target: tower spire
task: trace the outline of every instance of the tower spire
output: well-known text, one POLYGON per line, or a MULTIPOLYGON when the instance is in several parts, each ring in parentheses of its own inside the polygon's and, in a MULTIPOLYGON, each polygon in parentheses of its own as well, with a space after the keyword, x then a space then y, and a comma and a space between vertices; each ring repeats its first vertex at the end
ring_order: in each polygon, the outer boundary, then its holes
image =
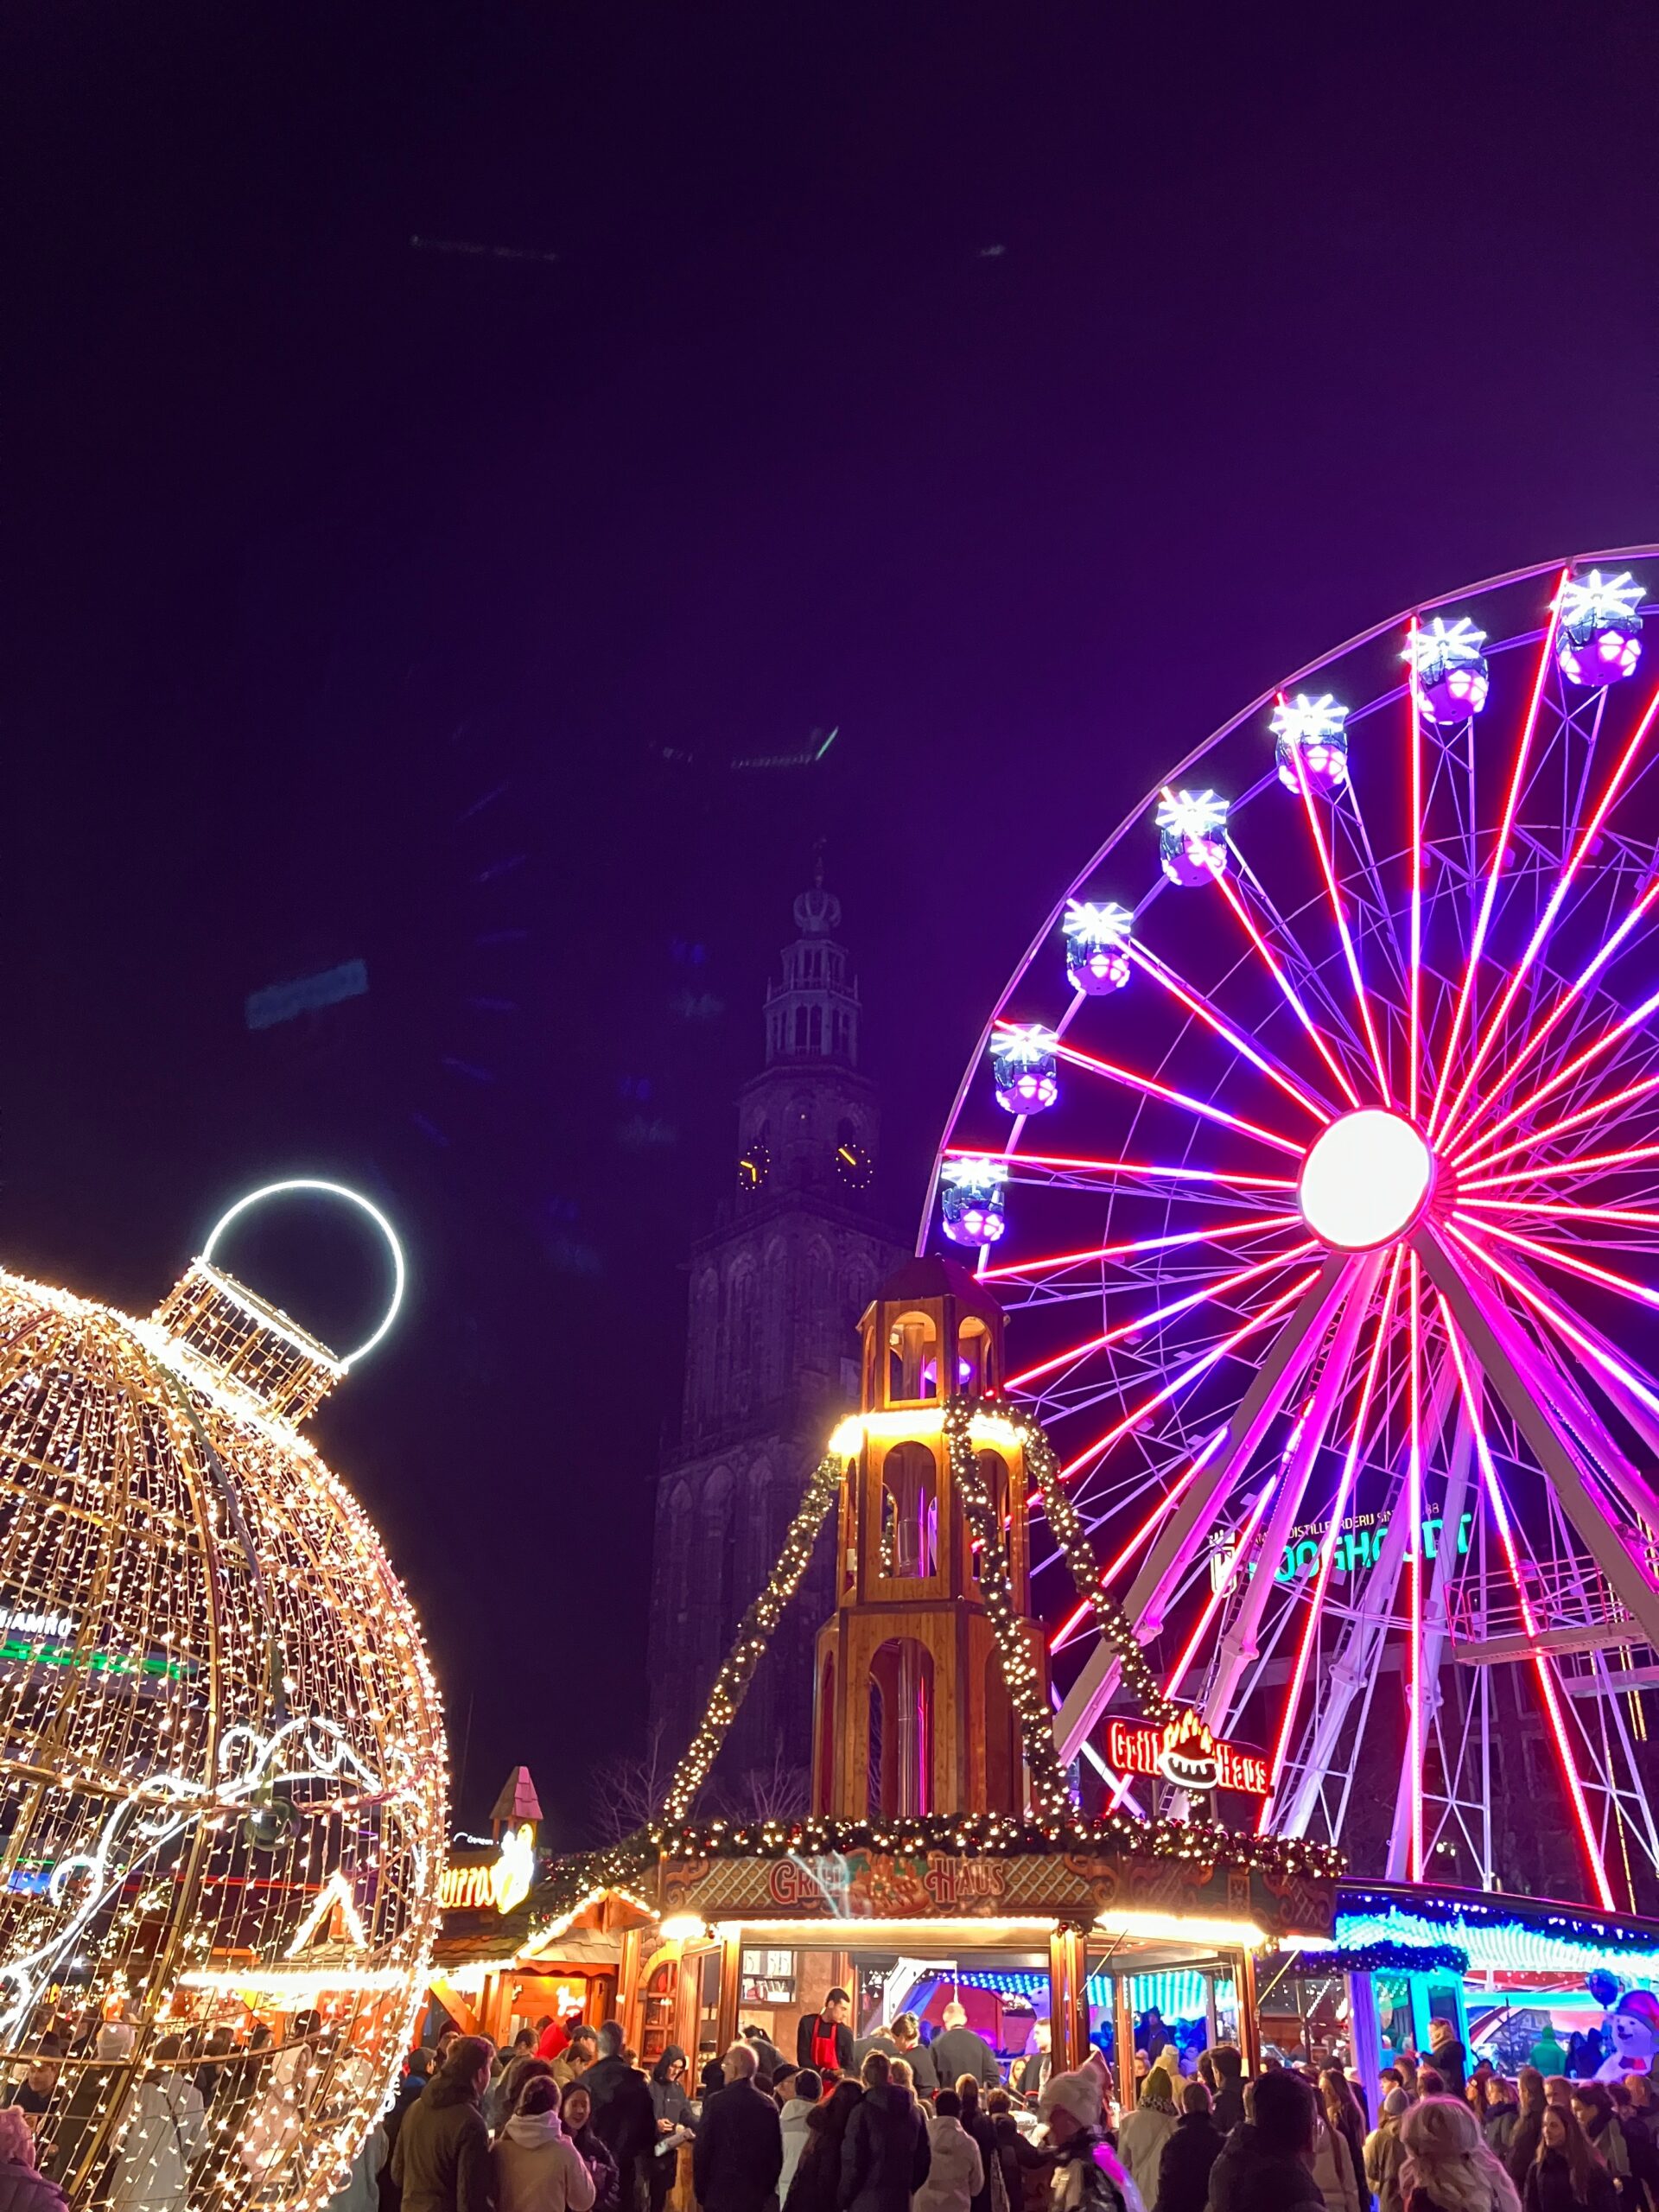
POLYGON ((856 979, 850 975, 846 951, 833 938, 842 918, 839 898, 824 887, 823 840, 815 844, 812 884, 794 899, 792 913, 799 936, 782 950, 783 978, 770 984, 766 1002, 767 1065, 783 1061, 857 1066, 860 1003, 856 979))

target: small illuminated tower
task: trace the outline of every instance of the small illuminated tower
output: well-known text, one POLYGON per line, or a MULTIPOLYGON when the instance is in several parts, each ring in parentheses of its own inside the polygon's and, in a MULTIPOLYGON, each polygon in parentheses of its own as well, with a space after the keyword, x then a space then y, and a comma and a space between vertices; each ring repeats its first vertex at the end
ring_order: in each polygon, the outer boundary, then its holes
MULTIPOLYGON (((861 1319, 861 1443, 843 1476, 839 1507, 836 1611, 817 1637, 813 1774, 813 1809, 836 1818, 1020 1810, 1026 1795, 1020 1733, 980 1586, 977 1548, 952 1471, 944 1432, 947 1395, 991 1396, 1001 1385, 1001 1313, 967 1268, 930 1256, 909 1261, 887 1280, 861 1319)), ((1020 1446, 1005 1440, 976 1453, 1008 1558, 1014 1607, 1023 1620, 1029 1608, 1028 1482, 1020 1446)), ((1033 1661, 1041 1669, 1046 1656, 1039 1625, 1025 1622, 1033 1661)))

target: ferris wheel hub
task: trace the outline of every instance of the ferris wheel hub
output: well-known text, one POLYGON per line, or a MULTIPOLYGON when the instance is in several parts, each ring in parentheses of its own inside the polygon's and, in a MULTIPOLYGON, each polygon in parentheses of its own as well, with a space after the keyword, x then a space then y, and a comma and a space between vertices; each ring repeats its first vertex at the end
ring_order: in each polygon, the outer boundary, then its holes
POLYGON ((1405 1116, 1383 1109, 1364 1108, 1343 1116, 1327 1124, 1306 1155, 1298 1185, 1298 1204, 1309 1229, 1326 1244, 1341 1251, 1369 1251, 1390 1244, 1407 1235, 1424 1214, 1434 1190, 1435 1157, 1420 1130, 1405 1116))

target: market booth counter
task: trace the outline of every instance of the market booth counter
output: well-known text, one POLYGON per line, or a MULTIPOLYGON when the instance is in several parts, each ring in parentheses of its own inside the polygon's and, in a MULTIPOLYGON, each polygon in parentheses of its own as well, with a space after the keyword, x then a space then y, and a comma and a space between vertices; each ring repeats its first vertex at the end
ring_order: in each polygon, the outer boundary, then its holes
POLYGON ((640 1885, 660 1915, 654 1943, 642 1937, 626 2032, 645 2063, 671 2041, 700 2061, 727 2048, 742 2025, 760 2024, 792 2060, 798 2022, 818 2010, 832 1986, 855 1993, 854 2032, 867 2035, 905 2010, 937 2011, 943 1996, 962 1993, 982 2024, 1018 2020, 1021 2050, 1034 2017, 1051 2020, 1056 2066, 1080 2064, 1091 2042, 1113 2055, 1131 2046, 1140 1986, 1149 1976, 1190 1975, 1209 2018, 1211 2039, 1236 2033, 1254 2056, 1256 1955, 1264 1947, 1300 1948, 1333 1941, 1336 1866, 1321 1847, 1241 1835, 1201 1824, 1139 1824, 1121 1818, 1058 1828, 1007 1816, 978 1815, 871 1826, 823 1821, 745 1827, 718 1824, 660 1835, 660 1856, 640 1885))
POLYGON ((446 1909, 434 1949, 429 1984, 430 1998, 443 2012, 425 2031, 429 2041, 445 2017, 466 2032, 484 2034, 503 2047, 523 2028, 534 2028, 543 2018, 563 2018, 575 2012, 595 2025, 619 2011, 620 1995, 636 1972, 641 1933, 654 1926, 654 1912, 626 1890, 571 1881, 569 1870, 556 1863, 546 1880, 505 1913, 472 1900, 446 1909))

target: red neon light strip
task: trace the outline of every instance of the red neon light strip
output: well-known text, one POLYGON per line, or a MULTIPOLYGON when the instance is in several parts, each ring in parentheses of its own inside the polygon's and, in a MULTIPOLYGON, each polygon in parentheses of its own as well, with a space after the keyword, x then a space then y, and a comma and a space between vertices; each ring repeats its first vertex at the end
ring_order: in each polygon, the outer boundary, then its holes
POLYGON ((1460 1197, 1457 1211, 1460 1215, 1471 1209, 1509 1213, 1514 1212, 1643 1226, 1659 1226, 1659 1213, 1652 1210, 1588 1207, 1568 1201, 1524 1200, 1516 1198, 1487 1199, 1460 1197))
MULTIPOLYGON (((1027 1154, 1008 1156, 1010 1166, 1037 1166, 1064 1171, 1098 1173, 1102 1174, 1130 1177, 1137 1175, 1246 1187, 1294 1191, 1297 1186, 1296 1179, 1132 1161, 1114 1161, 1089 1157, 1027 1154)), ((984 1147, 950 1147, 945 1150, 947 1158, 979 1159, 986 1156, 984 1147)))
POLYGON ((1535 1130, 1494 1152, 1471 1160, 1467 1154, 1459 1155, 1452 1164, 1458 1169, 1468 1165, 1489 1168, 1499 1160, 1526 1151, 1647 1094, 1659 1085, 1659 1075, 1653 1075, 1640 1080, 1608 1096, 1594 1100, 1559 1122, 1535 1130))
POLYGON ((1506 1283, 1561 1335, 1604 1370, 1616 1376, 1654 1412, 1659 1414, 1659 1397, 1644 1381, 1593 1341, 1541 1292, 1505 1266, 1497 1255, 1453 1220, 1447 1223, 1449 1232, 1485 1267, 1506 1283))
MULTIPOLYGON (((1568 1272, 1602 1285, 1649 1306, 1659 1306, 1659 1294, 1614 1271, 1582 1260, 1561 1248, 1546 1244, 1494 1222, 1478 1222, 1470 1225, 1502 1240, 1568 1272)), ((1461 1210, 1454 1208, 1454 1219, 1461 1210)))
POLYGON ((1129 948, 1131 958, 1278 1087, 1287 1096, 1322 1124, 1328 1123, 1332 1115, 1226 1022, 1202 997, 1192 991, 1167 968, 1141 947, 1132 944, 1129 948))
POLYGON ((1421 1884, 1424 1860, 1423 1794, 1424 1729, 1422 1667, 1423 1652, 1421 1406, 1421 1262, 1414 1249, 1408 1259, 1408 1382, 1410 1609, 1409 1780, 1411 1794, 1410 1879, 1421 1884))
POLYGON ((1365 1427, 1392 1318, 1402 1251, 1397 1246, 1393 1255, 1338 1489, 1321 1546, 1316 1584, 1310 1600, 1308 1616, 1288 1688, 1269 1768, 1270 1789, 1258 1819, 1258 1833, 1265 1833, 1273 1810, 1296 1710, 1303 1690, 1313 1640, 1332 1567, 1338 1532, 1354 1482, 1365 1427))
POLYGON ((1178 1105, 1188 1112, 1234 1129, 1300 1160, 1306 1147, 1247 1120, 1131 1070, 1057 1040, 1056 1054, 1071 1064, 1178 1105))
POLYGON ((1036 1258, 985 1269, 982 1280, 1022 1277, 1084 1263, 1116 1259, 1185 1247, 1195 1243, 1217 1242, 1226 1237, 1255 1235, 1268 1229, 1296 1225, 1302 1217, 1297 1213, 1253 1216, 1215 1226, 1036 1258))
POLYGON ((1185 1675, 1199 1643, 1230 1586, 1255 1537, 1268 1506, 1279 1487, 1282 1469, 1270 1478, 1255 1502, 1219 1586, 1211 1592, 1191 1637, 1165 1684, 1165 1696, 1173 1696, 1177 1684, 1185 1675))
POLYGON ((1495 1123, 1488 1135, 1496 1135, 1572 1080, 1586 1065, 1609 1050, 1659 1006, 1659 991, 1656 993, 1603 1033, 1495 1123))
POLYGON ((1262 932, 1258 929, 1230 879, 1224 874, 1214 880, 1251 940, 1272 976, 1351 1105, 1357 1109, 1361 1103, 1357 1092, 1300 998, 1282 971, 1262 932))
POLYGON ((1097 1336, 1006 1378, 1006 1388, 1024 1387, 1043 1375, 1129 1337, 1142 1335, 1161 1322, 1292 1262, 1318 1248, 1318 1239, 1307 1238, 1284 1253, 1274 1255, 1217 1282, 1201 1287, 1166 1305, 1120 1324, 1097 1336))
POLYGON ((1316 806, 1300 750, 1293 750, 1293 759, 1307 820, 1313 836, 1378 1080, 1384 1105, 1393 1104, 1387 1072, 1338 883, 1318 818, 1316 806))
MULTIPOLYGON (((1659 876, 1655 876, 1624 918, 1562 995, 1548 1016, 1527 1038, 1517 1052, 1488 1088, 1484 1099, 1478 1105, 1465 1129, 1478 1122, 1483 1114, 1506 1095, 1522 1066, 1541 1047, 1567 1014, 1581 993, 1611 960, 1659 894, 1659 876)), ((1525 1105, 1505 1116, 1481 1141, 1489 1141, 1525 1110, 1525 1105)))
MULTIPOLYGON (((1182 1495, 1227 1433, 1224 1428, 1217 1431, 1205 1449, 1193 1459, 1170 1489, 1161 1497, 1123 1548, 1099 1574, 1099 1587, 1107 1589, 1143 1546, 1155 1527, 1182 1495)), ((1085 1616, 1092 1611, 1092 1598, 1082 1600, 1051 1640, 1050 1652, 1057 1650, 1069 1639, 1085 1616)))
POLYGON ((1561 591, 1571 572, 1564 568, 1559 576, 1541 644, 1531 695, 1516 753, 1498 832, 1490 862, 1487 880, 1448 1037, 1442 1057, 1436 1092, 1427 1123, 1427 1137, 1433 1138, 1491 921, 1506 852, 1509 848, 1530 748, 1554 651, 1561 591))
POLYGON ((1060 1479, 1066 1479, 1105 1452, 1119 1438, 1135 1427, 1251 1335, 1258 1332, 1302 1294, 1319 1279, 1319 1268, 1309 1270, 1255 1318, 1198 1358, 1123 1418, 1095 1443, 1059 1470, 1060 1479))
MULTIPOLYGON (((1525 1584, 1509 1517, 1460 1341, 1443 1296, 1440 1304, 1465 1410, 1470 1421, 1483 1484, 1499 1535, 1526 1637, 1535 1645, 1539 1630, 1525 1584)), ((1604 1909, 1613 1910, 1614 1899, 1578 1773, 1552 1668, 1543 1653, 1535 1647, 1530 1655, 1553 1736, 1558 1758, 1599 1902, 1604 1909)))
POLYGON ((1460 1111, 1537 955, 1551 932, 1583 859, 1619 793, 1629 769, 1659 712, 1659 693, 1656 690, 1609 778, 1601 798, 1579 839, 1479 1042, 1473 1058, 1445 1119, 1446 1141, 1452 1141, 1460 1111))
POLYGON ((1596 1172, 1610 1167, 1630 1165, 1659 1154, 1659 1144, 1624 1148, 1606 1154, 1570 1156, 1566 1160, 1527 1169, 1512 1169, 1499 1174, 1473 1178, 1459 1185, 1459 1192, 1505 1186, 1560 1176, 1596 1172))

